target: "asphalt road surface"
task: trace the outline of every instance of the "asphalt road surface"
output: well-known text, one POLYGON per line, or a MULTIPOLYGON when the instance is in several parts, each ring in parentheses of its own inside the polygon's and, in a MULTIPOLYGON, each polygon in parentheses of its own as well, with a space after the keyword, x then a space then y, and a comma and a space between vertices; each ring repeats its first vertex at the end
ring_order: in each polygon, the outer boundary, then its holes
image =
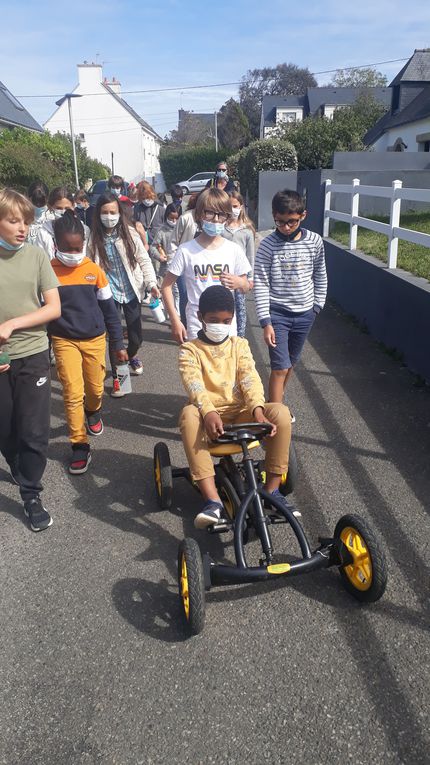
MULTIPOLYGON (((193 530, 193 518, 199 507, 199 496, 183 481, 176 482, 173 510, 158 511, 152 480, 152 450, 157 440, 167 441, 175 465, 185 464, 176 423, 184 397, 177 371, 177 351, 166 326, 153 324, 145 307, 144 377, 133 378, 134 392, 122 400, 104 399, 105 434, 94 440, 92 464, 86 476, 69 476, 66 469, 69 453, 58 381, 53 383, 52 435, 44 496, 55 524, 42 534, 31 533, 23 519, 18 491, 0 465, 1 658, 0 663, 0 763, 7 765, 102 765, 292 763, 307 765, 429 763, 429 597, 430 391, 332 306, 319 315, 288 395, 295 416, 294 437, 300 465, 300 481, 294 496, 311 539, 332 534, 338 518, 346 512, 360 513, 371 522, 383 543, 389 563, 389 584, 383 600, 371 606, 361 606, 343 590, 337 570, 330 570, 261 585, 213 589, 207 595, 207 622, 203 634, 188 640, 180 623, 176 578, 177 541, 190 534, 217 560, 232 560, 231 540, 193 530)), ((260 372, 267 383, 267 353, 251 306, 248 334, 260 372)), ((278 550, 293 553, 296 549, 285 526, 275 528, 278 550)))

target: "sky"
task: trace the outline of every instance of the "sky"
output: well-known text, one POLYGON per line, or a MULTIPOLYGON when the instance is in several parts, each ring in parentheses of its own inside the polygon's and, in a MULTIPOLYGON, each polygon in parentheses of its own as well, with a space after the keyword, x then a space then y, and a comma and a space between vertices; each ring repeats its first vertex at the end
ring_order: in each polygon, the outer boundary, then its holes
MULTIPOLYGON (((313 0, 295 5, 284 0, 220 0, 206 4, 201 0, 146 0, 145 4, 137 0, 79 0, 66 4, 53 0, 15 0, 0 0, 2 39, 0 50, 0 79, 16 97, 33 96, 19 99, 41 125, 55 110, 55 99, 77 85, 77 64, 85 61, 103 63, 103 76, 118 78, 124 90, 155 90, 159 92, 124 95, 125 100, 163 137, 177 126, 177 112, 180 107, 198 112, 215 112, 230 96, 237 97, 237 85, 194 90, 186 90, 190 86, 238 82, 247 70, 287 62, 318 72, 410 57, 415 48, 430 47, 430 3, 426 0, 363 0, 349 4, 342 0, 313 0), (164 88, 178 88, 178 91, 160 92, 164 88)), ((375 67, 391 80, 404 64, 399 62, 375 67)), ((331 74, 316 74, 318 85, 328 84, 331 74)))

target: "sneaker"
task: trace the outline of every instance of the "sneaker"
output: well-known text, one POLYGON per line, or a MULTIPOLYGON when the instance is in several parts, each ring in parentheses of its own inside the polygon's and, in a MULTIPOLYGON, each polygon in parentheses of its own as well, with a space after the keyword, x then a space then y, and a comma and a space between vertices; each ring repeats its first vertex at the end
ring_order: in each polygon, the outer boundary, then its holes
POLYGON ((291 410, 290 409, 291 423, 292 424, 294 424, 296 421, 295 415, 293 414, 291 410))
POLYGON ((103 422, 101 416, 101 409, 93 413, 86 413, 87 425, 87 430, 91 435, 98 436, 102 434, 104 429, 103 422))
POLYGON ((194 525, 197 529, 203 529, 215 524, 220 520, 223 507, 221 503, 211 500, 204 503, 202 510, 195 518, 194 525))
POLYGON ((113 381, 113 387, 111 393, 111 397, 121 397, 125 396, 125 394, 121 389, 120 384, 118 378, 114 378, 113 381))
POLYGON ((143 366, 141 362, 137 356, 134 357, 129 360, 129 365, 131 369, 131 374, 138 375, 142 375, 143 373, 143 366))
POLYGON ((37 532, 45 529, 52 525, 53 521, 51 517, 43 505, 40 497, 36 497, 29 500, 24 503, 24 512, 30 523, 30 528, 35 532, 37 532))
POLYGON ((82 474, 86 472, 91 461, 90 444, 80 443, 78 444, 73 444, 72 449, 73 453, 72 460, 69 466, 69 473, 76 475, 82 474))
MULTIPOLYGON (((296 518, 300 518, 303 516, 302 515, 299 510, 296 509, 293 504, 289 502, 287 498, 283 496, 279 490, 280 489, 276 489, 272 492, 272 496, 273 496, 277 499, 281 500, 286 507, 288 507, 296 518)), ((272 509, 274 509, 273 507, 272 505, 272 509)))

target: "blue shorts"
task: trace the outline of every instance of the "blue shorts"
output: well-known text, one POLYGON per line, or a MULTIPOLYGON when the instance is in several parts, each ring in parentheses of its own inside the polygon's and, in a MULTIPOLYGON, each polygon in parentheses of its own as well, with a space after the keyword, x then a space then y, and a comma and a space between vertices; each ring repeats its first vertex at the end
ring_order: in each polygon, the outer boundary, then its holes
POLYGON ((316 315, 313 308, 301 313, 295 313, 271 304, 270 309, 272 325, 274 329, 276 338, 276 347, 269 347, 270 361, 272 370, 281 370, 288 369, 295 365, 299 359, 305 342, 314 322, 316 315))

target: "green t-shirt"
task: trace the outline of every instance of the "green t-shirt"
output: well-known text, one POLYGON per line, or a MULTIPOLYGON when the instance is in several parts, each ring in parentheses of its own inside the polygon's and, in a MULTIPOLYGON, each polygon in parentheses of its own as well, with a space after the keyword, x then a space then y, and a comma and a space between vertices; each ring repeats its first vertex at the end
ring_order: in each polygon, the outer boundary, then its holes
MULTIPOLYGON (((10 319, 31 313, 40 308, 42 293, 58 286, 59 282, 52 268, 47 254, 40 248, 26 243, 19 251, 10 252, 0 247, 0 324, 10 319)), ((46 325, 41 325, 13 332, 8 342, 2 349, 8 352, 12 359, 27 357, 43 351, 48 348, 46 325)))

